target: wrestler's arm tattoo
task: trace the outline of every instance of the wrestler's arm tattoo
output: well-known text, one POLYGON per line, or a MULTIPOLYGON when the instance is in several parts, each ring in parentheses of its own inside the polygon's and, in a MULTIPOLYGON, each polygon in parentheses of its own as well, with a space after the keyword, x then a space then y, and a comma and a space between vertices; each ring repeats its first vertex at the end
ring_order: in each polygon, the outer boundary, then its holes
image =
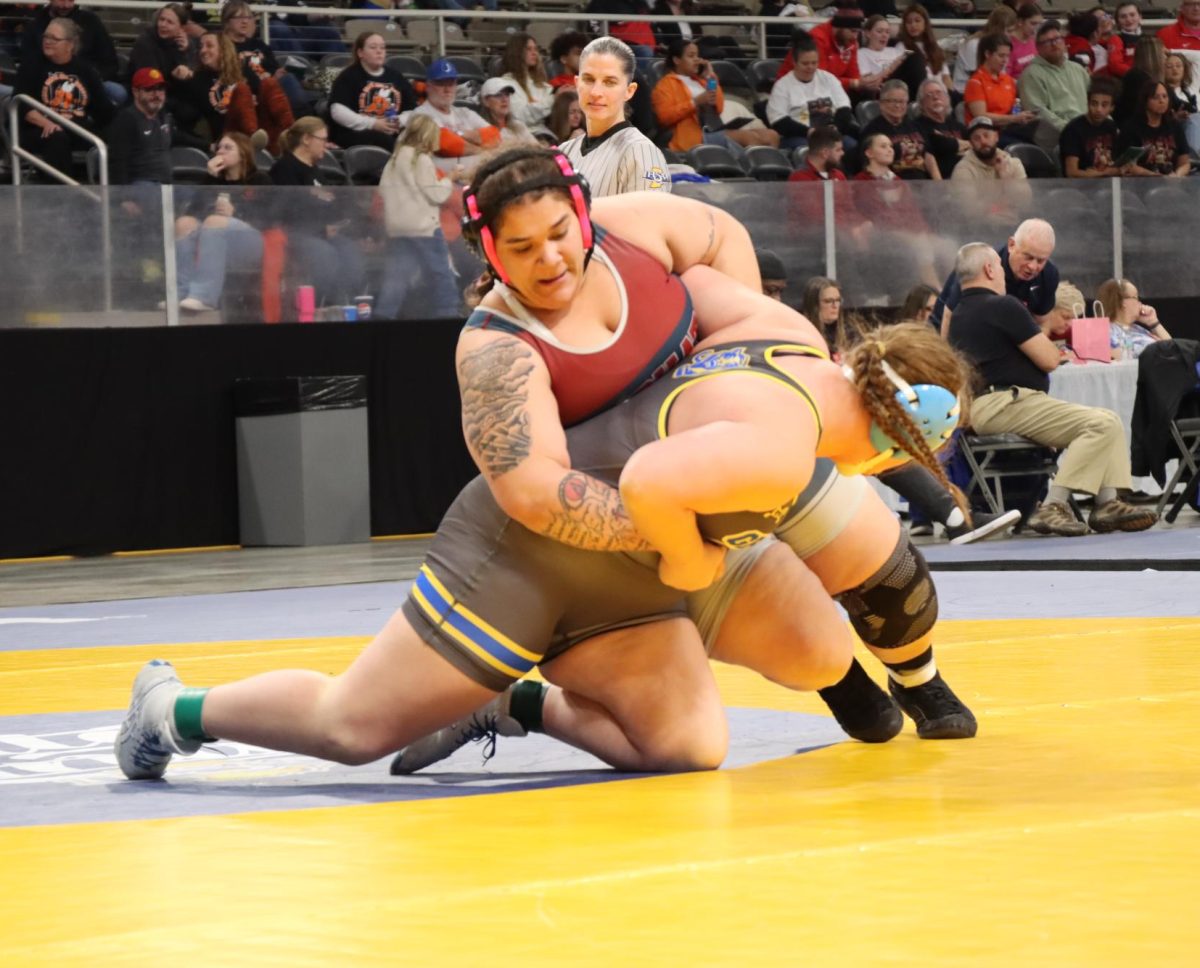
POLYGON ((464 355, 459 364, 463 427, 467 443, 480 460, 482 469, 487 477, 496 478, 516 468, 530 453, 529 415, 526 409, 529 393, 529 379, 534 370, 533 351, 516 339, 494 341, 464 355))
POLYGON ((568 545, 586 550, 609 551, 647 551, 652 549, 637 533, 626 511, 617 489, 580 471, 570 470, 562 479, 558 487, 559 507, 542 533, 568 545))

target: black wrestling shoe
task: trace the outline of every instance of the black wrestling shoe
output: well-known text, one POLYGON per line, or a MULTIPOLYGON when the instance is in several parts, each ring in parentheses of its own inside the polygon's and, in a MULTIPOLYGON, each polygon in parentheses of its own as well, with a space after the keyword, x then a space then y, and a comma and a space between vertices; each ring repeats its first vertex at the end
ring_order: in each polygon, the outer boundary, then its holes
POLYGON ((887 742, 898 734, 903 726, 903 716, 899 708, 865 671, 855 658, 847 674, 835 685, 817 691, 831 711, 839 725, 849 736, 862 742, 875 743, 887 742))
POLYGON ((976 735, 977 723, 974 716, 944 681, 938 672, 933 678, 922 685, 910 688, 904 687, 889 677, 889 691, 901 708, 916 724, 918 736, 924 739, 952 739, 971 738, 976 735))

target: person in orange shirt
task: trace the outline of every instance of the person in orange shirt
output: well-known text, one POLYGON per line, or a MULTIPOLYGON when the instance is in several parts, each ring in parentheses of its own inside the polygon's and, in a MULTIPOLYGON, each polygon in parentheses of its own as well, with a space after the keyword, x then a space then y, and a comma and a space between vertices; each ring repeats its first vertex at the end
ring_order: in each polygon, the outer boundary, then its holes
POLYGON ((719 144, 739 154, 743 147, 753 145, 779 146, 780 136, 776 131, 760 127, 724 128, 720 115, 724 108, 724 93, 710 63, 700 58, 697 43, 680 37, 671 40, 664 59, 665 73, 653 90, 652 99, 656 119, 661 127, 674 129, 668 147, 676 151, 686 151, 700 143, 719 144))
POLYGON ((981 39, 979 45, 979 68, 968 80, 964 94, 966 118, 968 124, 977 117, 988 117, 1001 133, 1001 145, 1018 141, 1032 142, 1032 132, 1038 118, 1035 113, 1018 109, 1016 82, 1004 71, 1013 46, 1011 40, 1004 34, 988 34, 981 39))

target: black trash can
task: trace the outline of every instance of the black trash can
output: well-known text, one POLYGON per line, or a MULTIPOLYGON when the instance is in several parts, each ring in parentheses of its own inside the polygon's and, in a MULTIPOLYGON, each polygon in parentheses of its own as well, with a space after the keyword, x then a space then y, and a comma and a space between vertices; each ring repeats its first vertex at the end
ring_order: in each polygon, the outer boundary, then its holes
POLYGON ((300 377, 238 379, 234 385, 239 506, 240 539, 242 546, 307 546, 362 542, 370 540, 370 505, 366 376, 310 376, 300 377))

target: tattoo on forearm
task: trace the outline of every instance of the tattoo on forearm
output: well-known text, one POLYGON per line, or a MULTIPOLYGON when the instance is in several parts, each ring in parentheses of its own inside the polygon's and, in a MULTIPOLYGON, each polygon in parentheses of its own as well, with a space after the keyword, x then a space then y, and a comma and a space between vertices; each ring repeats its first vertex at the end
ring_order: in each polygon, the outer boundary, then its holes
POLYGON ((534 370, 532 350, 518 340, 503 340, 490 343, 464 356, 459 365, 463 427, 467 443, 479 457, 485 474, 492 478, 500 476, 518 466, 530 453, 529 415, 526 409, 529 379, 534 370))
POLYGON ((637 534, 627 514, 617 489, 580 471, 569 471, 563 478, 558 488, 560 512, 555 513, 543 533, 564 543, 586 550, 611 551, 638 551, 651 550, 650 546, 637 534))

